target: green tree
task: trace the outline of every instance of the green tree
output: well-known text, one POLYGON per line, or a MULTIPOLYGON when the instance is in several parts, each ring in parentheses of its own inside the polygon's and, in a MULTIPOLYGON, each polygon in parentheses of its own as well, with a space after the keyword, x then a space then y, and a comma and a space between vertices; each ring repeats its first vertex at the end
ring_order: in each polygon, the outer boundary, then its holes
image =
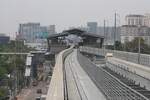
POLYGON ((144 39, 142 38, 137 38, 139 37, 136 38, 132 41, 131 42, 127 42, 124 44, 123 45, 125 51, 132 52, 136 52, 137 53, 139 49, 139 42, 140 40, 140 45, 141 53, 150 53, 150 47, 146 44, 145 43, 144 39))
POLYGON ((8 94, 8 90, 5 88, 0 87, 0 100, 7 100, 4 98, 6 98, 8 94))

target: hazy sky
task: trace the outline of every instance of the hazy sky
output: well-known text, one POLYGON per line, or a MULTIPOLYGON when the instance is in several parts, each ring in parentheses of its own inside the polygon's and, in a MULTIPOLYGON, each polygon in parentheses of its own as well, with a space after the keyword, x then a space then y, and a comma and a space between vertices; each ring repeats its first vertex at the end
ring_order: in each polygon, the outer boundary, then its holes
POLYGON ((150 0, 0 0, 0 33, 7 33, 12 34, 18 30, 18 25, 19 23, 30 22, 39 22, 42 24, 40 25, 45 25, 56 24, 57 26, 57 31, 60 31, 69 27, 74 26, 81 26, 81 25, 85 26, 87 21, 96 21, 100 24, 98 25, 103 25, 103 20, 105 19, 109 20, 109 24, 112 24, 114 19, 114 13, 116 12, 120 14, 120 19, 122 23, 126 14, 132 14, 130 13, 139 14, 150 13, 150 0))

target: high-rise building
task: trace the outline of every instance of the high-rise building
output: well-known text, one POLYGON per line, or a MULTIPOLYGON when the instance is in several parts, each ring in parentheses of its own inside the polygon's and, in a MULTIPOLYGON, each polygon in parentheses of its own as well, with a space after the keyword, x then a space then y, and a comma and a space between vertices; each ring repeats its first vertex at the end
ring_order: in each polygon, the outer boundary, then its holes
POLYGON ((98 26, 97 22, 88 22, 87 25, 89 34, 90 33, 98 34, 97 33, 97 26, 98 26))
POLYGON ((19 35, 19 38, 25 40, 27 42, 35 42, 35 40, 40 31, 40 23, 26 23, 24 24, 20 24, 19 27, 19 33, 18 31, 19 35))
POLYGON ((48 28, 49 35, 50 34, 55 34, 56 33, 55 26, 56 25, 50 25, 48 28))
POLYGON ((54 34, 55 32, 55 25, 50 25, 49 27, 45 26, 41 26, 40 23, 23 23, 25 24, 20 24, 19 27, 19 33, 18 31, 19 35, 16 37, 20 37, 18 38, 24 40, 28 43, 34 43, 40 40, 41 42, 41 39, 46 39, 48 36, 48 34, 54 34))

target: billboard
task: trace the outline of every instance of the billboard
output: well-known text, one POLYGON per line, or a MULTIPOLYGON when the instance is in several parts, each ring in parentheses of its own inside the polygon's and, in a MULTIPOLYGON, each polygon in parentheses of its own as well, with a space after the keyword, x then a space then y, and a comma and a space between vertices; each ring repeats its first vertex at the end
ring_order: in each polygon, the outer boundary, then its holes
POLYGON ((44 39, 48 38, 48 32, 37 32, 39 33, 35 33, 36 38, 40 39, 44 39))

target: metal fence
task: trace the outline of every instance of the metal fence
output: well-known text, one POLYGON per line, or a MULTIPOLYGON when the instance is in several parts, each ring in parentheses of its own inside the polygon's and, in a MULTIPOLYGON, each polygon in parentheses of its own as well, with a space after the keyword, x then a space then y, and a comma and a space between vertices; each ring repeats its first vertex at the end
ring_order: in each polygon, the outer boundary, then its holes
POLYGON ((137 53, 128 52, 122 51, 113 50, 103 49, 88 47, 82 46, 79 48, 81 52, 84 52, 93 54, 97 55, 101 55, 105 56, 107 52, 108 53, 113 53, 113 56, 120 59, 132 62, 139 64, 145 65, 146 66, 150 66, 150 55, 146 54, 140 54, 140 55, 137 53))

